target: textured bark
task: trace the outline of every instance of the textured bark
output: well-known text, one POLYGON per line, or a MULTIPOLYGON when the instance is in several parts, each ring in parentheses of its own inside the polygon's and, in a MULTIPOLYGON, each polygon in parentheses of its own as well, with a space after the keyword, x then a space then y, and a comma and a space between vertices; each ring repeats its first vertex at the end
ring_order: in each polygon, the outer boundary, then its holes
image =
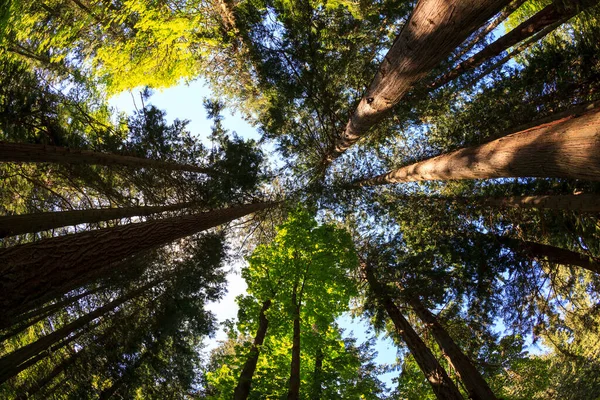
POLYGON ((95 271, 105 269, 131 256, 164 245, 173 241, 236 219, 248 214, 273 206, 276 203, 254 203, 192 215, 174 217, 63 236, 12 247, 0 251, 0 309, 2 313, 1 322, 9 313, 4 311, 30 304, 34 304, 47 293, 68 286, 70 282, 85 283, 85 278, 93 275, 95 271))
POLYGON ((577 195, 563 195, 531 196, 497 197, 488 197, 475 200, 485 205, 499 207, 529 208, 540 209, 546 209, 577 212, 582 213, 600 213, 600 195, 596 194, 581 194, 577 195))
POLYGON ((77 210, 57 212, 46 212, 22 215, 4 216, 0 216, 0 238, 15 235, 27 233, 33 233, 68 226, 72 226, 85 223, 92 223, 114 219, 118 219, 139 216, 144 216, 167 211, 175 211, 187 208, 193 206, 193 203, 180 203, 178 204, 163 206, 147 206, 116 208, 77 210))
POLYGON ((573 116, 509 135, 482 145, 465 148, 410 165, 375 177, 357 182, 359 186, 368 186, 404 182, 431 180, 472 179, 483 179, 507 177, 549 177, 570 178, 600 181, 600 108, 595 108, 579 116, 573 116))
MULTIPOLYGON (((0 384, 24 369, 23 364, 30 365, 29 359, 34 359, 41 353, 63 340, 69 340, 69 336, 85 327, 97 318, 101 317, 116 308, 128 301, 142 294, 147 290, 161 282, 163 278, 154 280, 107 304, 96 309, 47 335, 0 358, 0 384)), ((49 353, 45 352, 42 357, 46 357, 49 353)))
POLYGON ((396 333, 403 339, 420 368, 429 382, 435 394, 438 399, 451 399, 462 400, 463 398, 458 389, 449 377, 446 372, 400 311, 387 292, 386 288, 378 282, 370 267, 365 267, 368 282, 379 302, 385 309, 394 324, 396 333))
POLYGON ((107 166, 120 165, 138 168, 154 168, 175 171, 184 171, 204 173, 210 175, 221 175, 212 169, 189 165, 131 156, 97 152, 89 150, 34 144, 14 143, 0 142, 0 162, 43 162, 63 164, 78 164, 101 165, 107 166))
POLYGON ((446 358, 457 373, 463 383, 471 399, 478 400, 494 400, 496 397, 485 380, 464 353, 438 321, 436 316, 423 306, 419 299, 415 297, 411 297, 407 299, 410 306, 425 325, 428 331, 432 334, 446 358))
POLYGON ((292 355, 290 375, 289 388, 287 400, 298 400, 300 392, 300 348, 300 306, 297 302, 297 297, 296 288, 295 286, 292 300, 294 307, 293 334, 292 355))
POLYGON ((543 244, 535 242, 527 241, 497 235, 493 237, 506 247, 515 251, 540 260, 545 260, 554 263, 565 265, 577 266, 588 270, 596 274, 600 274, 600 262, 584 254, 550 245, 543 244))
POLYGON ((468 59, 462 62, 455 68, 434 82, 431 86, 433 90, 455 79, 466 71, 470 70, 477 67, 487 60, 498 55, 509 48, 515 45, 547 27, 553 25, 558 22, 566 20, 574 16, 579 12, 598 3, 598 0, 571 0, 568 4, 558 0, 552 3, 521 24, 468 59))
POLYGON ((250 392, 251 384, 254 372, 255 372, 261 347, 264 341, 268 327, 268 320, 266 317, 266 313, 272 304, 270 299, 263 302, 259 316, 259 324, 257 332, 255 336, 253 344, 243 368, 237 385, 234 392, 234 400, 244 400, 248 398, 250 392))
POLYGON ((368 89, 350 118, 344 130, 337 139, 333 148, 324 160, 326 165, 339 156, 366 134, 369 129, 384 118, 387 112, 403 98, 416 82, 424 77, 474 31, 499 11, 510 0, 419 0, 411 16, 385 57, 368 89))

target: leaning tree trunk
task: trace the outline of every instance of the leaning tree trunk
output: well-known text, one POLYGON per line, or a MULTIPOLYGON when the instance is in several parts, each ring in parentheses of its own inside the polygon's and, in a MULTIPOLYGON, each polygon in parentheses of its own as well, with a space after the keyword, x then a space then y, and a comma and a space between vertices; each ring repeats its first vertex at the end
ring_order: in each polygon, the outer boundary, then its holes
POLYGON ((600 195, 596 194, 581 194, 577 195, 547 195, 525 196, 501 197, 487 197, 474 199, 474 201, 483 205, 498 207, 545 209, 567 211, 582 213, 600 213, 600 195))
POLYGON ((581 267, 596 274, 600 274, 600 262, 590 256, 577 252, 549 245, 534 242, 511 238, 499 235, 494 235, 493 238, 503 245, 518 253, 524 254, 535 259, 548 261, 548 262, 581 267))
POLYGON ((379 302, 383 306, 393 322, 395 327, 396 333, 401 337, 408 347, 411 353, 430 384, 435 394, 438 399, 451 399, 462 400, 463 398, 458 389, 449 377, 443 368, 427 346, 421 339, 394 303, 383 285, 379 283, 374 275, 371 267, 365 267, 368 282, 379 302))
POLYGON ((181 216, 103 229, 63 236, 11 247, 0 251, 0 308, 3 314, 0 320, 0 325, 5 326, 9 321, 2 321, 12 308, 23 309, 23 305, 34 304, 47 293, 76 281, 83 284, 82 277, 93 275, 94 271, 105 269, 126 258, 169 243, 173 241, 236 219, 251 213, 272 207, 275 203, 255 203, 192 215, 181 216))
POLYGON ((324 160, 326 166, 366 134, 369 129, 384 118, 388 111, 404 97, 417 81, 424 77, 474 31, 499 11, 510 0, 419 0, 411 16, 385 57, 368 89, 350 118, 345 128, 324 160))
MULTIPOLYGON (((57 343, 63 340, 69 340, 69 336, 73 334, 80 329, 85 328, 88 324, 130 300, 141 295, 147 290, 164 280, 164 278, 158 278, 134 290, 87 314, 41 338, 34 342, 20 348, 0 358, 0 384, 4 382, 24 369, 23 364, 30 366, 28 361, 50 348, 57 343)), ((48 355, 48 353, 44 353, 44 357, 48 355)))
POLYGON ((145 206, 80 210, 76 210, 57 212, 48 212, 20 215, 4 216, 0 216, 0 238, 27 233, 33 233, 51 229, 87 223, 93 223, 102 221, 132 217, 137 216, 146 216, 157 213, 181 210, 193 206, 193 203, 180 203, 176 204, 163 206, 145 206))
POLYGON ((127 166, 137 168, 153 168, 174 171, 180 171, 197 172, 212 175, 222 175, 211 168, 206 168, 193 165, 175 163, 132 156, 98 152, 89 150, 33 144, 0 142, 0 162, 42 162, 64 164, 82 164, 112 166, 117 165, 127 166))
POLYGON ((292 296, 292 302, 294 306, 293 333, 292 355, 290 375, 288 395, 287 396, 287 400, 298 400, 300 392, 300 368, 301 364, 300 355, 300 306, 297 302, 297 287, 294 287, 294 292, 292 296))
POLYGON ((356 182, 361 186, 367 186, 416 181, 437 180, 506 178, 511 177, 552 177, 582 179, 600 181, 600 108, 596 108, 581 115, 566 118, 509 135, 479 146, 469 147, 412 164, 384 174, 356 182))
POLYGON ((455 68, 438 79, 429 88, 436 89, 455 79, 467 71, 477 67, 487 60, 496 56, 506 50, 549 26, 553 26, 558 22, 565 21, 574 16, 579 12, 598 3, 598 0, 570 0, 567 4, 560 0, 555 0, 552 3, 518 26, 468 59, 462 62, 455 68))
POLYGON ((254 340, 253 344, 250 350, 248 358, 243 368, 237 385, 234 392, 234 400, 244 400, 248 398, 250 392, 251 384, 254 372, 255 372, 261 347, 265 338, 268 326, 268 320, 266 317, 266 313, 271 305, 271 300, 267 299, 262 305, 259 316, 259 325, 254 340))
POLYGON ((463 383, 471 399, 478 400, 494 400, 496 397, 485 380, 467 357, 439 322, 436 316, 432 313, 415 297, 409 297, 407 300, 410 306, 425 325, 427 330, 432 334, 446 358, 457 373, 463 383))

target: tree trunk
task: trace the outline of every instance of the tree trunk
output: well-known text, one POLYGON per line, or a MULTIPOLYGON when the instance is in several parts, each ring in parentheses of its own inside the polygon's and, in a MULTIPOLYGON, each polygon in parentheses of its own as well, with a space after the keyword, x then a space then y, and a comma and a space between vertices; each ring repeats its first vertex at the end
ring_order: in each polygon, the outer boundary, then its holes
POLYGON ((42 162, 62 164, 78 164, 101 165, 107 166, 120 165, 138 168, 154 168, 175 171, 180 171, 197 172, 212 175, 222 175, 214 170, 193 165, 181 164, 132 156, 98 152, 89 150, 33 144, 0 142, 0 162, 42 162))
POLYGON ((15 246, 0 251, 0 309, 4 315, 0 320, 5 319, 6 310, 33 303, 44 295, 73 281, 81 282, 82 278, 92 274, 98 270, 105 269, 126 258, 147 250, 153 249, 189 235, 211 228, 274 205, 274 203, 254 203, 192 215, 181 216, 97 230, 47 239, 37 242, 15 246))
POLYGON ((431 180, 478 179, 517 177, 552 177, 582 179, 600 181, 600 108, 596 108, 579 116, 570 117, 506 136, 482 145, 465 148, 409 165, 376 177, 356 182, 361 186, 368 186, 404 182, 431 180))
POLYGON ((247 360, 243 368, 237 385, 234 392, 234 400, 243 400, 247 399, 250 392, 251 384, 254 372, 255 372, 261 347, 265 338, 268 326, 268 320, 266 317, 266 312, 271 305, 271 300, 267 299, 262 305, 259 316, 259 324, 257 332, 247 360))
POLYGON ((93 209, 56 212, 46 212, 22 215, 4 216, 0 216, 0 238, 27 233, 33 233, 66 226, 72 226, 85 223, 93 223, 108 220, 126 218, 136 216, 144 216, 167 211, 176 211, 193 206, 193 203, 180 203, 176 204, 163 206, 147 206, 116 208, 93 209))
POLYGON ((527 0, 513 0, 510 4, 505 7, 497 18, 496 18, 491 22, 484 28, 479 31, 464 47, 455 57, 455 61, 459 59, 467 53, 478 43, 486 36, 496 28, 503 22, 516 10, 527 0))
POLYGON ((451 399, 462 400, 463 398, 458 389, 449 377, 441 365, 405 318, 389 296, 385 287, 378 282, 374 275, 371 267, 365 267, 368 282, 379 302, 385 309, 392 320, 394 324, 396 332, 405 342, 420 368, 429 382, 435 394, 438 399, 451 399))
MULTIPOLYGON (((77 319, 47 335, 0 358, 0 384, 23 370, 22 365, 26 363, 29 364, 28 360, 42 352, 50 348, 57 343, 64 339, 68 340, 69 335, 83 328, 96 319, 102 316, 130 300, 142 294, 147 290, 164 280, 164 278, 160 278, 152 281, 127 294, 116 299, 77 319)), ((44 353, 44 358, 50 353, 44 353)))
POLYGON ((477 199, 476 201, 488 206, 501 207, 526 208, 560 210, 563 211, 571 211, 581 213, 600 213, 600 195, 596 194, 581 194, 577 195, 550 195, 502 197, 488 197, 477 199))
POLYGON ((552 25, 560 21, 564 21, 574 16, 581 11, 596 4, 598 0, 571 0, 568 4, 558 0, 555 1, 515 28, 468 59, 462 62, 455 68, 434 82, 430 87, 432 90, 438 88, 455 79, 466 71, 477 67, 487 60, 498 55, 504 51, 547 27, 552 25))
POLYGON ((502 244, 516 252, 521 253, 534 258, 564 265, 568 265, 577 266, 588 270, 596 274, 600 274, 600 262, 587 255, 566 249, 540 243, 511 238, 499 235, 494 235, 494 238, 502 244))
POLYGON ((385 57, 368 89, 350 118, 345 128, 324 160, 326 166, 365 135, 370 128, 384 118, 387 112, 402 99, 415 83, 424 77, 474 31, 499 11, 510 0, 419 0, 411 16, 385 57))
POLYGON ((464 353, 438 321, 436 316, 429 311, 416 297, 411 297, 407 299, 410 306, 425 325, 428 331, 432 334, 446 358, 455 370, 465 386, 470 398, 476 400, 494 400, 496 397, 489 387, 485 380, 464 353))
POLYGON ((293 336, 292 355, 289 388, 287 400, 298 400, 300 391, 300 306, 297 301, 296 287, 294 287, 294 291, 292 296, 292 300, 294 307, 293 332, 293 336))
POLYGON ((313 384, 311 400, 321 400, 322 392, 322 385, 323 363, 324 355, 321 347, 318 347, 316 351, 315 358, 315 365, 313 375, 313 384))

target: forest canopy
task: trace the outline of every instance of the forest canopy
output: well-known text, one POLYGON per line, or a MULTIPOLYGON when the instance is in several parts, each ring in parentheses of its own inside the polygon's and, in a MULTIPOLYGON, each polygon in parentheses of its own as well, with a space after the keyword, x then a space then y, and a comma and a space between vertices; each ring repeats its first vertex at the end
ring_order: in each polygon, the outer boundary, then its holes
POLYGON ((0 397, 11 399, 466 399, 600 399, 600 5, 598 0, 165 0, 7 0, 0 5, 0 397), (200 81, 210 95, 195 94, 183 100, 200 106, 194 116, 208 116, 197 133, 188 120, 172 119, 173 108, 154 105, 155 92, 200 81), (110 100, 125 93, 135 98, 136 110, 128 114, 115 109, 110 100), (394 344, 395 362, 383 364, 377 352, 383 339, 394 344), (231 305, 223 302, 235 279, 247 288, 231 305), (246 120, 246 132, 227 129, 230 112, 246 120), (349 319, 368 326, 355 338, 349 319), (231 307, 237 310, 236 318, 222 320, 231 307))

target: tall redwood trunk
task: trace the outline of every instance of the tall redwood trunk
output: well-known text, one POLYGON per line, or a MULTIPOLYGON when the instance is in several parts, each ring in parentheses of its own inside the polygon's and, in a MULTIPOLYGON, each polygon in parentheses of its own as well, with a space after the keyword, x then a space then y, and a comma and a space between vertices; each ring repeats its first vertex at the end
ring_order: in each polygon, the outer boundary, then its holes
POLYGON ((471 399, 478 400, 494 400, 496 397, 485 380, 467 357, 439 322, 436 316, 423 306, 419 299, 415 297, 411 297, 407 299, 410 306, 425 325, 428 331, 432 334, 446 358, 455 370, 462 381, 471 399))
POLYGON ((419 0, 411 16, 385 57, 368 89, 350 118, 345 128, 324 161, 326 165, 339 156, 366 134, 369 129, 385 117, 386 113, 406 95, 413 85, 424 77, 440 62, 445 58, 462 42, 479 27, 499 11, 510 0, 419 0))
POLYGON ((293 331, 292 354, 289 387, 287 398, 287 400, 298 400, 300 391, 300 313, 300 305, 297 301, 297 287, 294 287, 294 291, 292 297, 292 302, 294 306, 293 331))
POLYGON ((571 211, 582 213, 600 213, 600 195, 596 194, 581 194, 577 195, 549 195, 502 197, 492 197, 478 198, 475 201, 485 205, 500 207, 529 208, 540 209, 545 209, 571 211))
MULTIPOLYGON (((29 359, 34 358, 39 354, 50 348, 57 343, 65 339, 67 340, 70 335, 83 328, 96 319, 103 316, 126 302, 139 296, 152 287, 164 280, 164 278, 158 278, 112 301, 77 319, 47 335, 0 358, 0 384, 23 370, 22 365, 28 363, 29 359)), ((48 354, 44 353, 44 357, 48 354)))
POLYGON ((105 269, 126 258, 147 250, 153 249, 173 241, 236 219, 248 214, 273 206, 274 203, 255 203, 207 212, 195 215, 187 215, 97 230, 47 239, 37 242, 14 246, 0 251, 0 309, 3 315, 0 319, 0 326, 8 310, 29 304, 33 304, 46 293, 75 281, 83 285, 82 277, 92 276, 95 271, 105 269))
POLYGON ((37 393, 45 387, 49 383, 55 378, 65 371, 69 367, 75 363, 80 357, 82 352, 78 352, 65 360, 52 369, 50 373, 37 381, 27 388, 22 387, 17 390, 17 400, 25 400, 29 398, 33 398, 33 395, 37 393))
POLYGON ((431 86, 433 90, 455 79, 466 71, 477 67, 487 60, 498 55, 504 51, 547 27, 568 19, 574 16, 579 12, 596 4, 599 0, 571 0, 567 3, 564 3, 560 0, 555 1, 515 28, 489 45, 479 52, 468 59, 462 62, 455 68, 434 82, 431 86))
POLYGON ((534 258, 560 264, 576 266, 586 269, 596 274, 600 274, 600 262, 584 254, 550 245, 506 237, 507 236, 494 235, 495 240, 497 240, 502 244, 514 251, 522 253, 534 258))
POLYGON ((438 399, 451 399, 462 400, 463 398, 458 389, 449 377, 443 368, 427 346, 421 339, 394 303, 388 293, 385 287, 379 283, 373 273, 372 268, 366 265, 365 269, 369 285, 375 294, 379 302, 385 309, 395 326, 396 333, 403 339, 420 368, 429 382, 435 394, 438 399))
POLYGON ((582 115, 570 117, 542 125, 506 136, 482 145, 465 148, 409 165, 375 177, 356 182, 361 186, 366 186, 405 182, 431 180, 476 179, 483 179, 507 177, 553 177, 582 179, 600 181, 600 108, 596 107, 582 115))
POLYGON ((254 372, 255 372, 260 352, 260 349, 265 339, 268 326, 268 320, 266 317, 266 313, 271 305, 271 300, 267 299, 262 305, 259 316, 259 325, 254 340, 253 344, 250 350, 248 358, 243 368, 237 385, 234 392, 234 400, 243 400, 247 399, 250 392, 251 384, 254 372))
POLYGON ((176 171, 183 171, 204 173, 210 175, 219 175, 221 174, 210 168, 205 168, 193 165, 175 163, 138 157, 71 148, 33 144, 0 142, 0 162, 42 162, 64 164, 78 164, 101 165, 107 166, 120 165, 138 168, 152 168, 176 171))
POLYGON ((175 211, 187 208, 194 205, 192 203, 180 203, 176 204, 163 206, 144 206, 134 207, 76 210, 57 212, 48 212, 20 215, 0 216, 0 238, 15 235, 27 233, 33 233, 66 226, 72 226, 85 223, 92 223, 114 219, 118 219, 139 216, 144 216, 167 211, 175 211))

